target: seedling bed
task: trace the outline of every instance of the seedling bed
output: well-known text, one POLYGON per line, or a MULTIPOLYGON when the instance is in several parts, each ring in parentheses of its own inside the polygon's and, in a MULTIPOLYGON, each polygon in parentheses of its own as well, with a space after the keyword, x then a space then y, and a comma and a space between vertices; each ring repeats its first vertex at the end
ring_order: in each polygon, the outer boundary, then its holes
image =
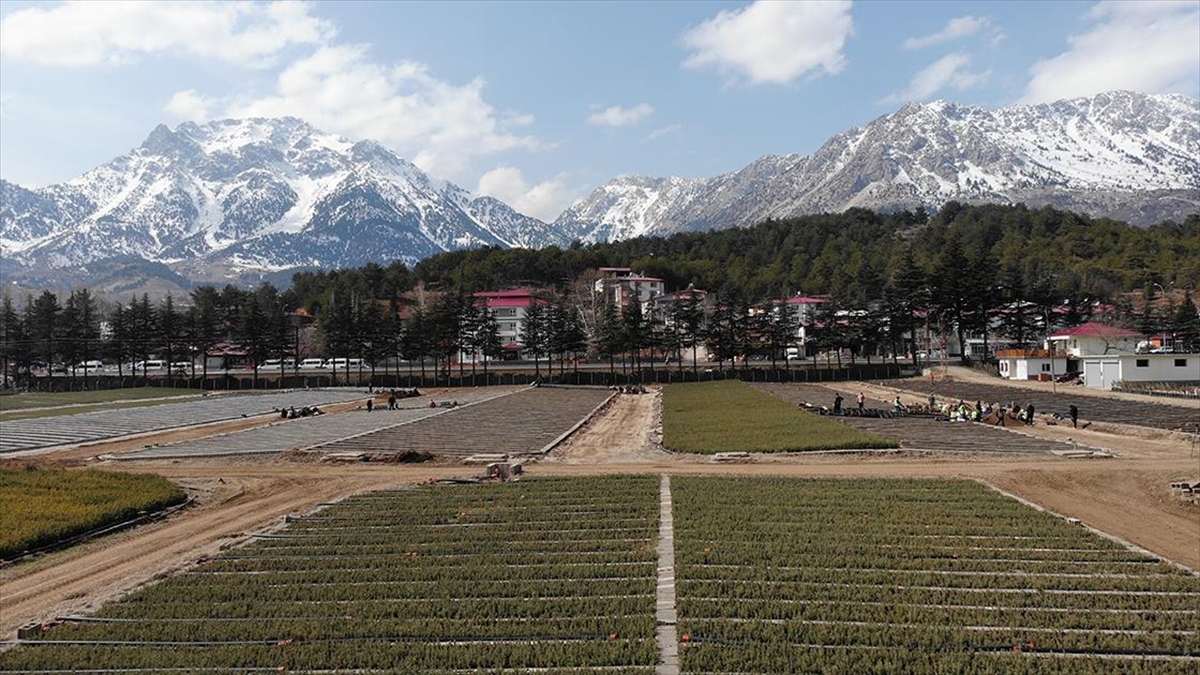
POLYGON ((70 622, 33 639, 34 644, 0 654, 0 670, 27 667, 52 669, 86 663, 92 668, 220 667, 224 666, 301 669, 391 669, 420 672, 454 669, 594 667, 651 668, 656 661, 654 606, 658 477, 562 480, 527 480, 511 484, 442 486, 348 499, 280 532, 303 535, 300 539, 262 539, 102 609, 96 618, 123 620, 70 622), (452 529, 445 525, 480 516, 496 521, 495 526, 452 529), (348 523, 382 529, 348 537, 338 529, 348 523), (563 515, 563 511, 590 511, 588 519, 563 515))
POLYGON ((1200 579, 1154 558, 1139 555, 1051 515, 1028 508, 977 483, 960 481, 806 480, 679 478, 674 480, 677 604, 683 673, 750 672, 1006 672, 1190 672, 1200 666, 1200 626, 1188 612, 1200 599, 1200 579))

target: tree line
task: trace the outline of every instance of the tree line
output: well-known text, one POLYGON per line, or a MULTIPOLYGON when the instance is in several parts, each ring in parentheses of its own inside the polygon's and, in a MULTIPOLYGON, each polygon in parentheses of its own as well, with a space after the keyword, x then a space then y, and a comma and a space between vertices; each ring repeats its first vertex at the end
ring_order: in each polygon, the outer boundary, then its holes
POLYGON ((536 358, 589 353, 628 368, 647 358, 694 356, 702 344, 722 363, 751 356, 777 360, 794 341, 795 320, 778 301, 797 291, 825 297, 807 323, 810 350, 858 356, 915 354, 921 333, 988 334, 988 325, 1017 346, 1034 346, 1052 327, 1076 325, 1099 314, 1104 321, 1150 333, 1169 331, 1195 349, 1200 325, 1191 291, 1200 285, 1200 215, 1144 229, 1049 208, 949 203, 932 217, 922 210, 878 213, 861 209, 761 223, 756 227, 536 250, 486 248, 446 253, 421 261, 412 271, 401 263, 295 274, 289 289, 199 286, 185 298, 167 297, 153 304, 147 295, 112 304, 101 303, 86 289, 73 290, 64 301, 47 291, 18 305, 7 295, 0 310, 0 354, 6 374, 36 362, 69 364, 99 358, 124 364, 161 354, 165 360, 199 357, 205 377, 209 352, 222 341, 240 346, 255 370, 262 360, 309 355, 351 356, 371 363, 404 361, 445 370, 460 353, 481 355, 483 366, 505 354, 496 319, 473 299, 472 292, 524 285, 542 289, 526 320, 522 351, 536 358), (596 267, 627 266, 664 279, 669 289, 692 285, 711 291, 704 304, 684 293, 664 310, 644 315, 638 303, 621 308, 591 293, 596 267), (415 305, 401 323, 401 311, 419 287, 431 300, 415 305), (314 328, 301 328, 295 313, 302 308, 317 320, 314 328))

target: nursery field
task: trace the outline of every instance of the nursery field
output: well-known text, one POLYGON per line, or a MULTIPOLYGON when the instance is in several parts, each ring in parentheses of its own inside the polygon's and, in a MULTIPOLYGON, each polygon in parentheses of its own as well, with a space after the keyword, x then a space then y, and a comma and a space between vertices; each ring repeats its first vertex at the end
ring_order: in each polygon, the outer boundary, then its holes
POLYGON ((656 660, 655 607, 659 481, 658 476, 564 480, 533 480, 507 484, 442 486, 373 493, 348 499, 292 522, 287 528, 209 561, 184 574, 139 591, 84 621, 69 621, 0 656, 0 671, 79 669, 106 671, 173 669, 302 671, 342 669, 432 673, 461 670, 563 672, 651 673, 656 660))
POLYGON ((363 494, 332 504, 103 608, 87 617, 69 617, 0 654, 0 672, 194 672, 649 673, 676 651, 682 673, 1192 673, 1200 669, 1200 578, 1005 497, 978 483, 963 480, 753 478, 646 474, 641 476, 529 478, 514 483, 428 486, 363 494))
POLYGON ((731 380, 711 383, 673 384, 664 388, 662 405, 663 445, 671 451, 706 454, 735 451, 756 452, 790 452, 841 449, 893 448, 899 446, 895 441, 849 427, 808 412, 738 381, 731 380))
POLYGON ((1194 673, 1200 666, 1200 578, 1136 553, 1055 517, 1033 510, 970 481, 801 479, 676 478, 673 482, 676 583, 683 672, 994 673, 1194 673))
POLYGON ((153 511, 185 501, 186 496, 180 488, 162 477, 140 474, 129 474, 92 470, 71 471, 56 469, 0 469, 0 556, 0 560, 8 559, 25 551, 64 540, 70 537, 131 519, 144 511, 153 511))

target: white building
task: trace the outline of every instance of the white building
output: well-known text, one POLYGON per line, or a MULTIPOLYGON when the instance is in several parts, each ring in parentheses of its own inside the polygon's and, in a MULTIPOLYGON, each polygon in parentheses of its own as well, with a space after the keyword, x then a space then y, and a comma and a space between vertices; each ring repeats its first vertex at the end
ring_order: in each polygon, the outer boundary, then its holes
POLYGON ((665 285, 663 279, 634 274, 630 268, 618 267, 605 267, 598 270, 602 276, 595 282, 594 288, 596 292, 602 295, 617 306, 623 308, 632 302, 636 302, 644 306, 657 296, 663 295, 665 291, 665 285))
POLYGON ((1143 336, 1134 331, 1096 323, 1086 323, 1048 336, 1047 348, 1030 350, 1008 350, 997 352, 1001 377, 1020 380, 1057 377, 1066 373, 1080 373, 1084 384, 1090 388, 1111 389, 1116 382, 1200 382, 1200 354, 1139 354, 1136 349, 1143 336))
POLYGON ((1161 353, 1159 354, 1123 354, 1085 357, 1081 360, 1083 383, 1090 388, 1111 389, 1116 382, 1200 382, 1200 354, 1179 354, 1161 353))
POLYGON ((1138 342, 1143 339, 1141 334, 1134 331, 1092 322, 1088 322, 1072 328, 1059 331, 1048 336, 1049 347, 1073 357, 1079 357, 1123 353, 1133 353, 1136 349, 1138 342))
MULTIPOLYGON (((511 354, 513 358, 520 358, 524 343, 524 325, 527 311, 533 304, 546 305, 546 301, 537 298, 527 289, 514 289, 502 291, 478 292, 473 294, 476 306, 486 307, 496 320, 498 327, 498 333, 502 348, 511 354)), ((474 358, 469 355, 464 355, 465 359, 474 358)))
POLYGON ((789 313, 794 326, 793 335, 799 348, 797 356, 807 356, 807 345, 809 341, 809 326, 812 325, 817 308, 828 300, 823 298, 800 295, 796 295, 786 300, 784 305, 789 313))

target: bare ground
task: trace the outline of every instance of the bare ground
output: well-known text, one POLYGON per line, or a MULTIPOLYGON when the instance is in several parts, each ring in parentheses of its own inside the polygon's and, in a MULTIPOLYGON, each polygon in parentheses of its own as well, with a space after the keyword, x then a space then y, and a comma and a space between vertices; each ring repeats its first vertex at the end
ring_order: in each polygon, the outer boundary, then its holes
POLYGON ((647 394, 637 395, 621 394, 614 397, 607 407, 600 411, 577 432, 556 448, 542 461, 550 463, 587 464, 606 463, 639 463, 659 461, 671 456, 659 446, 657 432, 661 406, 661 388, 651 388, 647 394))
MULTIPOLYGON (((1089 460, 1023 457, 952 457, 913 453, 760 456, 745 464, 714 464, 709 457, 670 454, 659 448, 660 391, 645 395, 621 395, 545 459, 525 467, 530 475, 589 475, 626 473, 725 474, 764 476, 889 477, 941 477, 979 480, 1133 543, 1194 570, 1200 570, 1200 506, 1173 498, 1167 485, 1174 480, 1200 480, 1200 455, 1191 455, 1188 439, 1141 430, 1148 437, 1131 436, 1128 429, 1093 430, 1123 452, 1117 459, 1089 460)), ((279 526, 284 515, 309 511, 321 503, 362 492, 443 477, 479 474, 479 468, 459 465, 300 465, 275 458, 169 460, 121 463, 116 469, 157 473, 174 480, 198 496, 198 505, 164 521, 0 569, 0 638, 11 638, 18 626, 64 614, 89 611, 151 581, 187 568, 197 560, 248 539, 247 534, 279 526)), ((143 438, 38 457, 38 461, 57 462, 61 453, 76 463, 100 453, 139 448, 148 442, 143 438)), ((1062 434, 1063 427, 1032 427, 1028 433, 1062 434)), ((111 463, 90 462, 103 468, 111 463)))

